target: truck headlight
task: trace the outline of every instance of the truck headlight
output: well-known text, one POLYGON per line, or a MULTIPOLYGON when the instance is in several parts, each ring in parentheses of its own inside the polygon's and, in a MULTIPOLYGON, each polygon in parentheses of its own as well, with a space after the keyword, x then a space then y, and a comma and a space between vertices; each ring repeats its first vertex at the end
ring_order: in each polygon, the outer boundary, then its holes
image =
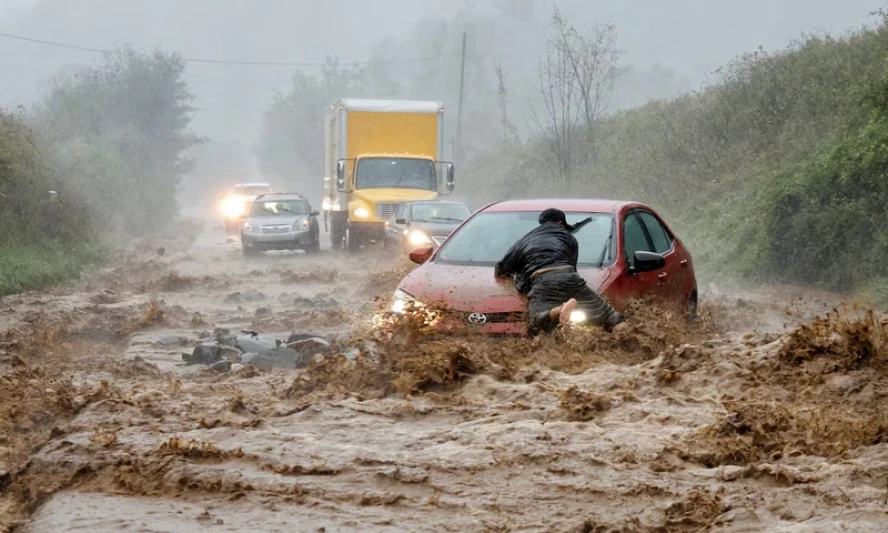
POLYGON ((585 312, 580 310, 574 310, 569 317, 569 321, 576 324, 583 323, 587 321, 587 316, 585 312))
POLYGON ((412 245, 417 246, 421 246, 433 243, 432 242, 428 235, 423 231, 414 229, 409 233, 408 238, 408 242, 412 245))
POLYGON ((369 210, 363 207, 360 207, 353 210, 353 213, 356 217, 361 218, 367 218, 371 215, 370 214, 369 210))
POLYGON ((409 294, 402 290, 398 289, 394 292, 392 299, 391 308, 392 313, 402 314, 408 302, 414 302, 415 298, 409 294))

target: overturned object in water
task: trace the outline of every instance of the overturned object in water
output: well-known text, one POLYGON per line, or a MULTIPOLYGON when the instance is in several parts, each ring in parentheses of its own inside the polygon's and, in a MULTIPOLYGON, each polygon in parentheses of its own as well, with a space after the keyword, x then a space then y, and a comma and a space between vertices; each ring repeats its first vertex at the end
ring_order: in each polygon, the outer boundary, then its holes
POLYGON ((222 359, 222 352, 221 347, 215 344, 201 344, 196 346, 190 354, 185 351, 182 355, 183 361, 188 365, 202 364, 203 365, 210 365, 222 359))

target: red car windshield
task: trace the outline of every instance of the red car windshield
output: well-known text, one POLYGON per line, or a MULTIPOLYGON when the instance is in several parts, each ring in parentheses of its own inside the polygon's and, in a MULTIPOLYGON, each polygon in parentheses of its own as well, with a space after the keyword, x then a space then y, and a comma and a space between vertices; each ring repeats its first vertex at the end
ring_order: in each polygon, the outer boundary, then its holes
MULTIPOLYGON (((439 263, 473 265, 493 265, 501 259, 515 242, 538 225, 539 212, 483 212, 474 216, 445 241, 434 261, 439 263)), ((606 242, 609 250, 604 255, 604 266, 613 262, 613 238, 608 244, 608 238, 611 234, 613 223, 613 216, 609 214, 595 213, 566 213, 569 224, 574 224, 588 217, 593 217, 592 221, 584 226, 575 233, 579 246, 578 265, 597 266, 601 258, 606 242)))

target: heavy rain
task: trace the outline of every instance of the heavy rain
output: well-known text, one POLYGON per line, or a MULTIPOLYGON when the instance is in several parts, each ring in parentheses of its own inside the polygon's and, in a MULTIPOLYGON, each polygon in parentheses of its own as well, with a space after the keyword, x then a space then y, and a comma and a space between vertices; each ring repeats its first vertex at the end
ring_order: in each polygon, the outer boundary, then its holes
POLYGON ((0 533, 253 531, 282 532, 402 531, 627 533, 888 531, 888 180, 888 15, 881 0, 609 1, 601 0, 262 0, 0 0, 0 533), (552 314, 552 331, 527 336, 529 287, 566 277, 599 292, 625 322, 597 324, 585 303, 552 314), (510 272, 501 260, 549 207, 564 211, 569 263, 510 272))

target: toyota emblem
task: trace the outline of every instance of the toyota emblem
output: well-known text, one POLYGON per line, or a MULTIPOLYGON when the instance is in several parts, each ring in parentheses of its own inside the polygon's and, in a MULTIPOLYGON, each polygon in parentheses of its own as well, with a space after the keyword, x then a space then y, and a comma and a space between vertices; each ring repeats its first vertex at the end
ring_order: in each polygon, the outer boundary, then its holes
POLYGON ((479 313, 472 313, 468 315, 467 320, 470 324, 477 325, 482 325, 486 323, 487 319, 486 315, 479 313))

